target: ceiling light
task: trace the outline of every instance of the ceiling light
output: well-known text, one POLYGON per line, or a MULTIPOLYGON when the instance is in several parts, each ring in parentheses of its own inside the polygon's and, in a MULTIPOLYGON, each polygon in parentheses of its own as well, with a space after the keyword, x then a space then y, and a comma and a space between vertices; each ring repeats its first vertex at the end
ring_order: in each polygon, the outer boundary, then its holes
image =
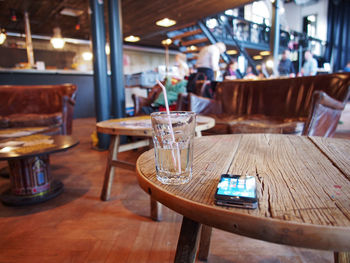
POLYGON ((262 56, 266 56, 270 55, 270 52, 268 51, 261 51, 260 54, 262 56))
POLYGON ((6 31, 3 29, 1 29, 0 32, 0 45, 1 45, 5 42, 7 35, 6 36, 6 31))
POLYGON ((80 24, 80 20, 81 19, 77 18, 77 22, 76 23, 75 28, 77 31, 80 30, 81 26, 80 24))
POLYGON ((93 57, 93 54, 90 52, 84 52, 83 51, 82 56, 85 61, 91 61, 93 57))
POLYGON ((229 55, 234 55, 238 53, 237 50, 228 50, 225 52, 229 55))
POLYGON ((218 26, 218 21, 214 18, 212 18, 208 20, 207 19, 206 24, 209 29, 213 29, 218 26))
POLYGON ((172 41, 169 37, 168 39, 162 40, 161 43, 163 45, 169 46, 172 42, 172 41))
POLYGON ((264 58, 263 57, 259 55, 255 55, 257 56, 253 56, 254 61, 255 60, 259 60, 264 58))
POLYGON ((63 48, 65 44, 65 40, 62 38, 61 31, 59 27, 56 27, 53 29, 54 33, 54 34, 50 41, 54 48, 57 49, 61 49, 63 48))
POLYGON ((191 51, 195 51, 199 49, 195 46, 193 45, 192 45, 188 47, 187 46, 187 50, 191 51))
POLYGON ((12 22, 17 22, 17 18, 16 11, 13 9, 10 10, 11 14, 11 18, 10 18, 12 22))
POLYGON ((82 10, 75 9, 69 8, 65 8, 61 10, 60 13, 62 15, 77 17, 83 14, 85 12, 82 10))
POLYGON ((125 41, 130 42, 136 42, 140 40, 140 37, 131 35, 129 36, 124 38, 125 41))
POLYGON ((168 27, 172 26, 176 24, 176 21, 168 18, 166 18, 156 21, 156 25, 164 27, 168 27))

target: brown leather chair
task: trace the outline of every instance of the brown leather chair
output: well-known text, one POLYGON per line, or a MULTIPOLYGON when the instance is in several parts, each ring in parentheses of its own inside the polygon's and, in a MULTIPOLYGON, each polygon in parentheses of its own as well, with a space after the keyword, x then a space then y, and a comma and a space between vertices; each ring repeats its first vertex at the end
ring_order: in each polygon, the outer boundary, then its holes
POLYGON ((347 98, 342 102, 336 100, 329 96, 323 91, 315 91, 313 95, 312 104, 311 108, 309 112, 309 116, 305 124, 304 129, 302 134, 305 135, 312 136, 333 137, 335 132, 342 113, 348 100, 350 96, 350 88, 349 86, 347 98))
POLYGON ((61 84, 59 85, 38 85, 24 86, 10 85, 0 86, 0 128, 16 128, 29 127, 46 126, 56 128, 58 134, 72 134, 72 129, 73 113, 77 89, 76 85, 72 84, 61 84))

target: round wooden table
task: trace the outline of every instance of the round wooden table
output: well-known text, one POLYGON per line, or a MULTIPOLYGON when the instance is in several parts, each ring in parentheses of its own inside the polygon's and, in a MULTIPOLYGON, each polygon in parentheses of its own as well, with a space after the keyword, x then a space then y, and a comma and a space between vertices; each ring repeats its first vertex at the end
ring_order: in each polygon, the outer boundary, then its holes
MULTIPOLYGON (((120 135, 152 137, 152 128, 150 116, 137 116, 139 117, 134 117, 115 119, 99 122, 96 125, 98 132, 111 135, 111 140, 106 168, 104 181, 101 196, 101 200, 105 201, 109 200, 114 176, 114 167, 121 164, 135 167, 135 164, 119 160, 117 157, 118 152, 121 152, 141 147, 148 146, 150 142, 150 139, 143 140, 131 143, 120 145, 120 135)), ((197 116, 195 132, 197 137, 200 137, 202 131, 207 130, 215 126, 215 119, 207 116, 197 116)))
POLYGON ((195 138, 194 151, 193 178, 189 183, 177 186, 162 185, 156 178, 153 149, 141 155, 137 162, 138 179, 140 186, 156 200, 184 216, 176 254, 175 262, 193 262, 195 257, 198 233, 203 223, 199 259, 205 259, 208 254, 211 226, 234 233, 271 242, 301 247, 335 251, 336 262, 349 262, 350 240, 350 140, 332 139, 328 138, 264 134, 247 134, 243 135, 226 135, 195 138), (257 189, 259 201, 258 208, 254 210, 221 207, 214 204, 214 195, 221 175, 225 173, 255 175, 257 179, 257 189))
POLYGON ((39 134, 5 140, 1 141, 0 146, 0 160, 7 160, 10 168, 10 174, 11 188, 0 195, 0 199, 4 204, 17 206, 22 205, 33 204, 45 201, 57 196, 63 191, 63 184, 56 180, 52 180, 50 169, 49 155, 57 152, 64 151, 77 145, 79 141, 70 136, 60 135, 49 136, 39 134))
POLYGON ((57 126, 44 126, 40 127, 36 127, 12 128, 1 129, 0 132, 0 140, 6 139, 19 137, 32 135, 34 134, 45 133, 53 131, 59 127, 57 126))

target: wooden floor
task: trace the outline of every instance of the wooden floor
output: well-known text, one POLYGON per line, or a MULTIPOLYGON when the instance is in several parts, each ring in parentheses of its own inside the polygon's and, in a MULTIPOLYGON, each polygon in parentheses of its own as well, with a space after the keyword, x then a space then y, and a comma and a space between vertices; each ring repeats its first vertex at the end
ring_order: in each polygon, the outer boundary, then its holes
MULTIPOLYGON (((65 186, 65 193, 54 199, 38 205, 19 207, 8 207, 0 204, 0 263, 23 262, 61 262, 173 262, 181 221, 181 216, 170 210, 165 208, 162 222, 155 222, 149 219, 149 196, 139 188, 134 171, 117 168, 113 187, 111 200, 107 202, 100 201, 100 196, 107 153, 91 149, 91 135, 94 130, 95 119, 79 119, 74 121, 74 134, 81 142, 78 146, 66 152, 51 155, 52 173, 55 178, 61 180, 65 186)), ((333 252, 297 248, 260 241, 228 233, 218 230, 214 230, 210 250, 209 262, 238 263, 254 262, 259 263, 294 262, 333 262, 333 252)), ((350 106, 342 117, 343 124, 339 125, 337 137, 350 138, 350 106)), ((135 161, 142 150, 121 153, 121 158, 131 161, 135 161)), ((6 190, 9 185, 9 179, 0 178, 0 191, 6 190)), ((1 166, 7 165, 2 161, 1 166)))

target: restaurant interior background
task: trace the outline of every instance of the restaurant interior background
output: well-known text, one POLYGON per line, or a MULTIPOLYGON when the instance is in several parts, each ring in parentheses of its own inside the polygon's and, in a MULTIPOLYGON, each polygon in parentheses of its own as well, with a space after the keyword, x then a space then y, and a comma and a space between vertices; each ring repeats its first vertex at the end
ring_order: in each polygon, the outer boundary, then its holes
MULTIPOLYGON (((78 86, 82 86, 79 91, 78 104, 80 99, 87 102, 89 109, 82 109, 78 107, 75 113, 75 117, 90 117, 95 116, 93 97, 93 79, 89 76, 93 74, 91 36, 87 33, 90 27, 88 1, 82 6, 69 7, 74 2, 65 1, 58 4, 54 2, 50 15, 56 12, 55 16, 61 24, 56 21, 53 25, 65 41, 65 46, 58 48, 54 48, 50 41, 53 37, 53 31, 45 35, 36 34, 32 29, 32 40, 35 64, 31 69, 27 62, 27 55, 25 34, 24 29, 25 25, 23 9, 8 8, 11 1, 0 1, 2 16, 0 20, 0 27, 6 31, 7 37, 0 47, 0 72, 2 77, 1 84, 23 84, 25 83, 16 83, 4 73, 20 72, 22 78, 26 78, 39 84, 46 84, 44 80, 34 80, 33 72, 42 76, 49 73, 51 80, 61 74, 69 74, 70 79, 75 74, 89 78, 84 81, 84 85, 78 80, 73 80, 78 86)), ((140 75, 148 73, 161 73, 161 79, 165 74, 165 49, 161 42, 162 38, 167 39, 166 30, 157 26, 159 34, 149 34, 137 42, 129 42, 125 40, 129 33, 124 31, 123 62, 124 84, 130 88, 125 89, 126 107, 132 113, 133 105, 130 94, 147 95, 147 91, 138 87, 148 85, 141 82, 140 75)), ((287 1, 281 1, 280 15, 281 31, 307 33, 308 37, 314 38, 312 45, 314 53, 319 60, 319 72, 330 72, 331 68, 328 62, 323 66, 323 59, 327 36, 327 16, 328 0, 314 0, 310 1, 287 1)), ((252 2, 240 7, 226 10, 224 14, 238 19, 233 20, 237 30, 235 35, 239 41, 253 42, 252 46, 247 45, 247 50, 250 56, 259 64, 263 63, 269 65, 268 46, 258 46, 260 40, 258 34, 262 26, 269 28, 271 22, 272 4, 270 0, 252 2)), ((247 59, 237 51, 237 47, 229 48, 238 59, 240 70, 244 73, 248 63, 247 59)), ((175 65, 175 54, 179 52, 179 47, 173 43, 169 45, 169 66, 175 65)), ((218 26, 214 16, 207 16, 205 21, 208 28, 214 32, 218 26)), ((38 18, 32 17, 29 12, 29 22, 32 28, 38 28, 38 18)), ((292 52, 292 59, 298 68, 299 51, 297 49, 292 52)), ((189 52, 187 55, 189 64, 193 66, 195 60, 189 52)), ((123 12, 123 20, 127 20, 130 14, 123 12)), ((106 52, 109 59, 109 46, 107 39, 106 52)), ((174 31, 174 27, 170 27, 169 32, 174 31)), ((108 69, 110 69, 109 60, 107 59, 108 69)), ((187 21, 177 21, 177 24, 182 23, 187 21)), ((45 31, 49 30, 47 25, 45 31)), ((293 41, 293 36, 289 39, 293 41)))
MULTIPOLYGON (((94 63, 94 40, 89 8, 91 2, 105 2, 105 17, 110 0, 0 0, 0 32, 6 33, 6 40, 0 42, 0 85, 48 85, 72 83, 78 87, 74 108, 73 136, 80 140, 78 146, 52 156, 50 163, 54 178, 64 182, 64 193, 51 201, 32 206, 12 207, 2 206, 0 230, 0 262, 171 262, 175 253, 182 216, 167 207, 163 207, 163 218, 159 223, 150 220, 149 195, 139 187, 135 171, 121 167, 115 167, 114 187, 109 202, 102 202, 100 198, 109 165, 113 162, 111 153, 98 146, 96 124, 99 120, 96 99, 96 70, 94 63), (27 9, 33 47, 34 63, 29 64, 25 28, 24 9, 27 9), (54 48, 51 41, 54 36, 54 32, 66 42, 61 48, 54 48)), ((180 52, 186 52, 189 64, 193 67, 198 50, 193 50, 196 44, 182 45, 177 40, 168 45, 162 41, 193 29, 189 29, 193 23, 201 20, 213 35, 227 35, 218 21, 222 18, 230 23, 235 31, 235 38, 242 44, 254 63, 266 65, 271 74, 273 67, 268 35, 271 31, 273 12, 273 0, 172 0, 118 0, 122 5, 123 49, 122 66, 124 76, 123 83, 117 88, 125 93, 126 113, 131 115, 133 110, 132 94, 146 96, 155 79, 165 76, 167 60, 170 66, 175 65, 175 56, 180 52), (163 17, 175 18, 176 24, 168 28, 156 26, 155 22, 163 17), (132 35, 141 37, 137 42, 128 42, 126 38, 132 35), (181 10, 176 7, 180 2, 181 10)), ((318 61, 318 75, 339 71, 339 65, 335 69, 327 53, 329 34, 329 3, 349 0, 280 0, 280 20, 281 28, 279 58, 286 47, 292 47, 291 59, 298 71, 303 61, 303 52, 310 46, 318 61)), ((214 229, 209 262, 332 262, 333 252, 287 246, 256 240, 214 229)), ((268 90, 266 99, 273 98, 283 108, 286 100, 273 91, 278 90, 282 94, 294 80, 305 79, 313 80, 314 76, 302 78, 269 79, 258 81, 242 80, 247 84, 265 82, 261 93, 252 91, 249 95, 259 95, 268 90), (264 89, 269 83, 276 82, 271 89, 264 89)), ((112 86, 113 68, 113 44, 109 37, 108 25, 106 21, 106 40, 112 48, 101 46, 99 55, 105 50, 107 66, 105 74, 108 79, 107 86, 112 86)), ((241 71, 245 71, 250 62, 230 38, 226 43, 230 57, 238 59, 241 71)), ((350 103, 346 108, 336 138, 350 139, 350 103)), ((291 174, 296 170, 309 175, 311 170, 293 166, 296 158, 308 164, 308 159, 289 152, 291 161, 287 161, 282 157, 281 162, 291 166, 291 174)), ((118 158, 135 163, 137 158, 147 147, 121 152, 118 158)), ((275 141, 276 153, 269 161, 262 153, 261 164, 271 168, 285 148, 275 141)), ((305 151, 312 161, 322 167, 313 171, 316 176, 324 167, 313 152, 305 151)), ((329 187, 337 193, 343 191, 349 196, 348 185, 341 190, 340 183, 330 183, 329 187)), ((222 169, 217 164, 213 167, 209 163, 202 166, 203 173, 212 174, 214 169, 222 169)), ((312 88, 324 85, 329 91, 333 88, 327 81, 311 82, 312 88)), ((282 228, 282 236, 295 235, 300 241, 299 232, 282 228)), ((0 176, 0 189, 7 189, 10 179, 0 176)), ((267 198, 263 202, 281 201, 287 191, 278 196, 267 198)), ((311 100, 308 86, 299 85, 301 92, 311 100)), ((106 120, 120 118, 110 111, 106 120)), ((278 110, 277 103, 261 103, 278 110)), ((8 100, 8 106, 16 105, 21 109, 21 103, 14 103, 8 100)), ((208 46, 208 42, 198 42, 198 47, 208 46)), ((333 196, 329 195, 329 205, 335 204, 333 196)), ((290 143, 300 152, 306 149, 290 143)), ((0 162, 0 170, 7 167, 7 163, 0 162)), ((330 158, 325 158, 330 167, 334 165, 330 158)), ((253 145, 254 141, 247 140, 243 145, 253 145)), ((266 180, 265 193, 271 194, 266 180)), ((226 154, 217 151, 219 157, 226 158, 226 154)), ((188 41, 199 41, 203 37, 199 36, 188 41)), ((276 167, 276 173, 283 175, 280 167, 276 167)), ((310 143, 313 148, 322 149, 315 143, 310 143)), ((325 188, 319 187, 323 195, 327 194, 325 188)), ((283 220, 290 220, 288 210, 283 220)), ((47 100, 48 109, 52 108, 51 100, 47 100)), ((314 79, 327 79, 326 74, 314 79)), ((225 145, 229 153, 234 147, 225 145)), ((128 136, 127 141, 135 140, 134 136, 128 136)), ((345 30, 337 29, 340 33, 349 34, 345 30)), ((309 205, 302 211, 309 213, 309 205)), ((242 149, 242 158, 248 151, 242 149)), ((332 230, 322 231, 335 235, 332 230)), ((326 211, 320 204, 319 211, 326 211)), ((256 163, 248 161, 253 168, 256 163)), ((115 135, 111 142, 118 141, 115 135)), ((341 197, 344 203, 350 200, 341 197)), ((250 154, 258 155, 254 149, 250 154)), ((334 222, 329 216, 330 226, 334 222)), ((18 92, 17 99, 23 99, 18 92)), ((319 238, 325 242, 330 240, 319 238)))

